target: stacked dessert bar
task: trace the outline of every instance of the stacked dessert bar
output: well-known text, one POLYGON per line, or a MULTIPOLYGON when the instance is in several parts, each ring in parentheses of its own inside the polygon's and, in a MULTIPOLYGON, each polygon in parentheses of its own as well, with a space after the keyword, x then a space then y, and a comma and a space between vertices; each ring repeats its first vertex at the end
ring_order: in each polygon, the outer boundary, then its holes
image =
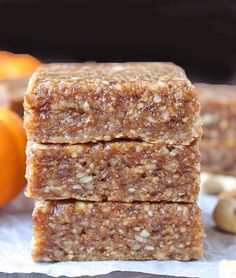
POLYGON ((236 86, 202 84, 201 84, 196 84, 196 87, 199 94, 202 110, 201 108, 201 114, 203 126, 203 139, 201 143, 202 162, 203 170, 214 173, 219 174, 232 175, 236 176, 236 86))
POLYGON ((126 260, 169 259, 187 260, 202 258, 202 234, 201 217, 197 202, 199 187, 200 164, 199 139, 202 133, 199 112, 199 104, 196 92, 181 68, 169 63, 139 63, 107 64, 85 63, 83 64, 59 64, 43 65, 31 78, 25 98, 25 126, 28 138, 27 161, 28 197, 38 199, 33 214, 34 237, 32 254, 35 261, 100 260, 122 259, 126 260))

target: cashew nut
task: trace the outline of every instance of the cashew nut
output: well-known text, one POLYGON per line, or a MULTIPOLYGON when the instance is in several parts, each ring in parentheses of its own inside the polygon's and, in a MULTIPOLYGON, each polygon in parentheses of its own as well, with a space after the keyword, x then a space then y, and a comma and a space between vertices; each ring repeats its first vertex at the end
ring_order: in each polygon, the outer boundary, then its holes
POLYGON ((233 197, 236 198, 236 189, 232 190, 223 192, 222 193, 218 195, 218 199, 221 200, 222 199, 229 198, 233 197))
POLYGON ((236 198, 227 198, 225 199, 219 200, 218 204, 217 205, 214 210, 213 214, 213 218, 215 222, 217 227, 222 230, 231 233, 236 234, 236 198))
POLYGON ((222 192, 229 191, 229 190, 236 189, 236 181, 235 177, 224 176, 220 175, 208 174, 204 173, 202 176, 202 192, 208 194, 214 194, 216 195, 222 192))

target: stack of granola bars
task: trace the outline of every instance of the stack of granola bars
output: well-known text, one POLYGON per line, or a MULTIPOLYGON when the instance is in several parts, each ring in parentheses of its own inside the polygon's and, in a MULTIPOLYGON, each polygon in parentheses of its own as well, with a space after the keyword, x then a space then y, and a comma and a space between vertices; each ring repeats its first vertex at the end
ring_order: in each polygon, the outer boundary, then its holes
POLYGON ((202 241, 203 235, 200 212, 197 203, 200 169, 199 139, 202 133, 199 117, 199 104, 195 90, 180 67, 167 63, 141 63, 107 64, 86 63, 82 64, 54 64, 42 66, 31 78, 25 98, 25 125, 28 137, 27 160, 28 197, 38 199, 33 214, 34 238, 32 255, 35 261, 96 260, 122 259, 127 260, 168 259, 188 260, 202 258, 202 241))

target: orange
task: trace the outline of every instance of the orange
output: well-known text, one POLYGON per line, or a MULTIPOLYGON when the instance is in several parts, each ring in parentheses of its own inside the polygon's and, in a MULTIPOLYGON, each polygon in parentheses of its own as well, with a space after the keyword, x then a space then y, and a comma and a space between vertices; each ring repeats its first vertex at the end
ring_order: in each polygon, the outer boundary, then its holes
POLYGON ((10 110, 6 108, 1 108, 0 111, 0 206, 2 206, 11 200, 21 192, 25 185, 25 155, 26 137, 24 129, 22 120, 17 114, 10 110))
POLYGON ((40 62, 35 58, 30 55, 24 54, 16 54, 9 52, 4 51, 0 51, 0 78, 18 78, 31 75, 37 68, 39 66, 40 62))

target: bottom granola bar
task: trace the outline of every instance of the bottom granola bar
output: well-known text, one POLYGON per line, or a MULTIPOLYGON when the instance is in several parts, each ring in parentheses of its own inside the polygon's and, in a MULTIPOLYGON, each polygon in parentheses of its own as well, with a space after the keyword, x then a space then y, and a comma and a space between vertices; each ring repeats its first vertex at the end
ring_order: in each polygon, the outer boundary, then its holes
POLYGON ((164 260, 170 259, 185 260, 198 259, 202 257, 202 244, 203 232, 200 221, 201 220, 200 211, 196 204, 158 203, 131 203, 109 202, 53 201, 39 201, 36 205, 33 215, 34 235, 32 254, 33 260, 37 261, 100 260, 147 260, 151 259, 164 260))

